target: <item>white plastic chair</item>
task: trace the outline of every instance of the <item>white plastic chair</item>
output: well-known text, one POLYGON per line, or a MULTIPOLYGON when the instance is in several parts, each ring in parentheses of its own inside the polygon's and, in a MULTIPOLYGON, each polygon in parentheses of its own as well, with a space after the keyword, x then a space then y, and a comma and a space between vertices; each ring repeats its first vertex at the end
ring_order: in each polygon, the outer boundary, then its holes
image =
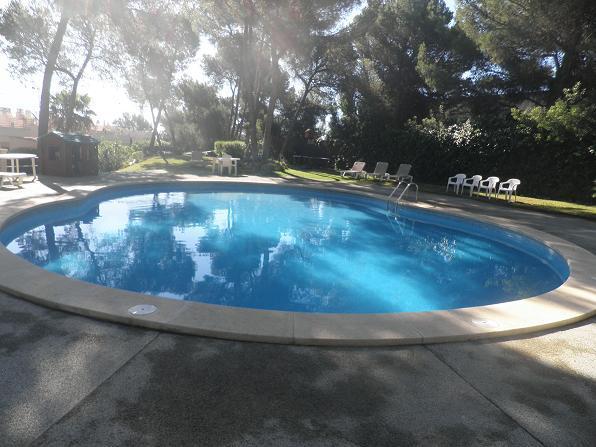
POLYGON ((230 155, 225 153, 224 153, 221 158, 219 162, 219 175, 223 175, 224 168, 225 169, 227 169, 229 175, 232 175, 232 170, 234 176, 237 176, 237 165, 230 155))
POLYGON ((385 177, 387 169, 388 169, 388 162, 377 162, 375 168, 374 172, 370 173, 365 173, 365 177, 367 180, 370 176, 374 179, 381 179, 385 177))
POLYGON ((351 169, 349 170, 339 171, 341 172, 341 176, 344 177, 347 175, 357 178, 362 174, 363 174, 363 170, 365 166, 365 162, 360 161, 356 161, 353 165, 351 169))
POLYGON ((500 184, 497 193, 497 197, 502 191, 506 196, 508 201, 511 201, 512 197, 515 197, 515 202, 517 198, 517 188, 522 182, 518 179, 508 179, 507 181, 500 184))
POLYGON ((412 167, 410 164, 400 164, 397 171, 395 175, 385 174, 385 178, 389 180, 394 179, 398 182, 401 181, 405 181, 412 182, 413 178, 409 173, 412 167))
POLYGON ((449 186, 453 185, 455 193, 459 195, 459 189, 463 182, 466 178, 466 174, 460 173, 461 174, 457 174, 454 176, 449 178, 447 183, 446 192, 448 192, 449 186))
POLYGON ((479 184, 482 179, 482 175, 475 175, 473 176, 465 179, 461 185, 462 195, 465 188, 470 188, 469 196, 471 197, 473 192, 475 188, 478 188, 479 184))
POLYGON ((483 190, 487 192, 485 193, 489 200, 490 200, 492 194, 496 195, 496 187, 500 179, 494 176, 491 176, 486 179, 481 181, 478 186, 478 191, 479 193, 483 190))

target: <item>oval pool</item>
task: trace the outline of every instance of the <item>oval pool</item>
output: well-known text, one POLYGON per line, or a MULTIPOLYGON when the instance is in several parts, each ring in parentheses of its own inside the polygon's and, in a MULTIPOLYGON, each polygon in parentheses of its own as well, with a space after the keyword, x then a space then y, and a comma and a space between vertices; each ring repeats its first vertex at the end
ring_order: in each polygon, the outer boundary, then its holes
POLYGON ((300 188, 238 184, 173 185, 138 186, 97 193, 80 202, 46 207, 18 217, 2 229, 0 240, 10 251, 40 267, 65 276, 97 284, 161 297, 237 307, 300 312, 339 313, 390 313, 438 310, 487 305, 535 296, 557 288, 570 276, 567 263, 557 252, 532 239, 492 225, 408 207, 400 207, 399 217, 387 217, 383 200, 348 194, 300 188))

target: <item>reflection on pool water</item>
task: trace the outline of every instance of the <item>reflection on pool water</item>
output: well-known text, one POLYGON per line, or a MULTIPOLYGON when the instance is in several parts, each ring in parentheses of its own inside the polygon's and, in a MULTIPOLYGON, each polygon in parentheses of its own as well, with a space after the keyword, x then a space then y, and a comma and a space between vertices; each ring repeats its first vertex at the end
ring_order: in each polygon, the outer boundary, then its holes
POLYGON ((102 193, 82 203, 38 211, 16 221, 2 231, 0 238, 9 250, 34 264, 56 273, 96 284, 174 299, 261 309, 310 312, 371 313, 422 311, 484 305, 537 295, 558 287, 569 274, 565 261, 555 252, 534 241, 492 226, 408 208, 403 209, 399 218, 387 218, 382 201, 342 194, 300 189, 245 186, 215 186, 149 187, 102 193))

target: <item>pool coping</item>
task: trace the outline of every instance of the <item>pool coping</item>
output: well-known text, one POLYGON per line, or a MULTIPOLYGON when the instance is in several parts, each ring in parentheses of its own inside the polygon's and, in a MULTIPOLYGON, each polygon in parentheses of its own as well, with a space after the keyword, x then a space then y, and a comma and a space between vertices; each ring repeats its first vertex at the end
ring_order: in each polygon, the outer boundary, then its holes
MULTIPOLYGON (((45 306, 81 315, 158 330, 236 340, 305 345, 334 345, 357 346, 419 344, 458 341, 525 334, 567 325, 596 315, 596 256, 575 244, 550 234, 510 221, 496 223, 489 218, 461 210, 447 210, 421 202, 408 205, 494 225, 523 234, 542 243, 560 253, 569 264, 570 274, 567 280, 555 290, 530 298, 491 305, 438 311, 373 314, 337 314, 272 311, 233 307, 169 299, 105 287, 68 278, 42 269, 13 254, 4 246, 0 244, 0 290, 45 306), (140 304, 151 304, 159 308, 157 312, 144 316, 133 316, 128 313, 128 308, 140 304)), ((40 198, 35 207, 45 207, 56 202, 85 200, 89 196, 109 190, 123 189, 150 184, 205 183, 222 184, 221 180, 214 181, 207 178, 194 180, 145 182, 126 182, 102 187, 76 195, 68 194, 40 198)), ((288 182, 227 181, 225 182, 253 185, 289 186, 299 188, 339 192, 382 199, 387 197, 374 192, 337 187, 288 182)), ((0 228, 32 208, 24 205, 13 207, 15 212, 0 218, 0 228)))

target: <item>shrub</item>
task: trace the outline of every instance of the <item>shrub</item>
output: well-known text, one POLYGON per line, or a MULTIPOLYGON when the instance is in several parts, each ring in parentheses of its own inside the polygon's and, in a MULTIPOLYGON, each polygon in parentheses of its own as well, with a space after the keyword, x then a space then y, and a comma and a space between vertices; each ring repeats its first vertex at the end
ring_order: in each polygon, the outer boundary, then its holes
POLYGON ((109 172, 121 169, 135 159, 139 161, 138 155, 143 153, 140 149, 141 145, 137 144, 133 145, 125 145, 117 142, 103 141, 99 145, 98 149, 99 167, 99 172, 109 172))
POLYGON ((216 153, 220 156, 224 153, 231 155, 232 157, 243 158, 246 148, 245 141, 216 141, 214 144, 214 149, 216 153))

